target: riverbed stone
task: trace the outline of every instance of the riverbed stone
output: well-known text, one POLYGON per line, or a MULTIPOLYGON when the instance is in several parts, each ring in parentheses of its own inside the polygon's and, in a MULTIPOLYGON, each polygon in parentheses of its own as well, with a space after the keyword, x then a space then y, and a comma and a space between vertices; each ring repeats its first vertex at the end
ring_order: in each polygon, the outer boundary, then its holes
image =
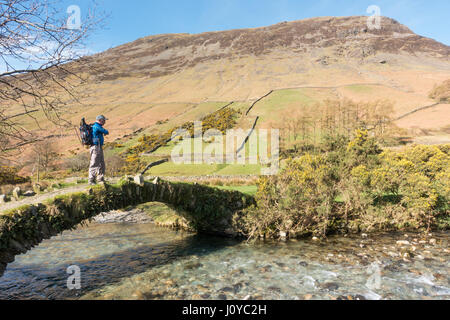
POLYGON ((169 280, 165 281, 165 285, 170 286, 168 287, 173 287, 175 285, 175 281, 171 279, 167 279, 169 280))
POLYGON ((286 264, 282 262, 275 262, 276 265, 282 268, 286 266, 286 264))
POLYGON ((408 258, 412 258, 413 257, 412 253, 411 253, 407 251, 405 253, 404 251, 402 257, 407 260, 408 258))
POLYGON ((339 285, 337 283, 333 282, 325 282, 320 285, 321 288, 331 291, 337 290, 339 287, 339 285))
POLYGON ((244 285, 243 284, 239 282, 239 283, 234 284, 233 286, 233 290, 236 295, 239 291, 240 292, 244 285))
POLYGON ((281 289, 279 287, 275 286, 271 286, 267 289, 270 291, 278 293, 281 293, 281 289))
POLYGON ((270 272, 272 271, 272 267, 269 265, 267 265, 265 266, 260 269, 260 272, 264 273, 266 272, 270 272))
POLYGON ((410 245, 410 242, 406 240, 399 240, 395 243, 398 245, 410 245))
POLYGON ((250 298, 250 300, 261 300, 263 299, 263 295, 259 293, 257 293, 253 294, 250 298))
POLYGON ((227 300, 227 296, 224 294, 219 294, 218 297, 219 300, 227 300))
POLYGON ((209 290, 209 287, 207 287, 203 285, 200 284, 196 286, 197 289, 202 292, 205 292, 209 290))
POLYGON ((195 262, 189 262, 185 264, 184 267, 185 270, 190 270, 199 268, 203 266, 201 263, 195 262))
POLYGON ((244 270, 240 269, 236 269, 230 272, 231 277, 232 276, 237 276, 245 273, 244 270))

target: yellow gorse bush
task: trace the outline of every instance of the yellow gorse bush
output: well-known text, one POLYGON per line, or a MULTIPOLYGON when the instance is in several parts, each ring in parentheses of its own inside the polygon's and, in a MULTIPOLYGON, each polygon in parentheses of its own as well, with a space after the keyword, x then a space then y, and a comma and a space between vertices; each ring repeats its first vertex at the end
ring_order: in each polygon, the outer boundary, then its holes
POLYGON ((260 179, 256 196, 257 206, 249 209, 241 222, 248 236, 266 236, 277 237, 282 231, 295 236, 311 234, 323 236, 330 232, 378 231, 383 230, 428 230, 433 227, 450 228, 450 145, 432 146, 412 146, 396 151, 388 150, 382 151, 366 130, 357 130, 351 142, 340 141, 340 147, 316 153, 307 153, 298 158, 287 160, 284 167, 278 175, 260 179))
MULTIPOLYGON (((423 227, 430 228, 438 215, 448 217, 449 213, 450 187, 450 156, 448 152, 449 148, 445 146, 429 146, 419 145, 406 148, 401 151, 386 151, 380 154, 380 164, 373 168, 369 169, 364 166, 355 167, 351 172, 352 177, 362 187, 362 191, 376 199, 386 198, 390 195, 398 195, 397 218, 400 210, 405 215, 411 218, 403 220, 410 225, 418 228, 423 227)), ((394 217, 390 217, 392 223, 398 222, 394 217)), ((388 202, 384 205, 391 206, 388 202)))

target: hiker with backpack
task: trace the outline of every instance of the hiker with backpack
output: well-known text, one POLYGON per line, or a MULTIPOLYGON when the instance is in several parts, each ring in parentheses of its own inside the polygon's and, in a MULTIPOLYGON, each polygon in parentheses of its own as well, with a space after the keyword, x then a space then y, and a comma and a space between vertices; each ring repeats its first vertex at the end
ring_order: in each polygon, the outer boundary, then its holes
POLYGON ((96 122, 92 125, 89 132, 88 143, 92 143, 90 147, 90 155, 89 178, 89 185, 96 185, 96 178, 100 182, 104 183, 105 167, 105 163, 103 151, 104 139, 104 135, 108 135, 109 133, 103 126, 107 120, 102 114, 96 118, 96 122))

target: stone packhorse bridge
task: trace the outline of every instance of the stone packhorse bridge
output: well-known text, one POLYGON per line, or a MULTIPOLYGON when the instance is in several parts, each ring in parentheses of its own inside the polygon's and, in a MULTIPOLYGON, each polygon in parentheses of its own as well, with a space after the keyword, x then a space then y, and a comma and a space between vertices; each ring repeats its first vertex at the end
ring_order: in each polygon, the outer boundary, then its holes
POLYGON ((256 202, 254 198, 236 191, 226 191, 198 184, 174 183, 157 179, 153 182, 143 182, 137 183, 124 179, 115 185, 95 186, 88 191, 58 196, 44 204, 28 205, 5 212, 0 214, 0 278, 9 263, 13 262, 16 255, 24 253, 40 243, 44 239, 50 238, 66 230, 74 229, 77 225, 101 213, 124 208, 131 205, 155 201, 169 204, 182 209, 186 214, 185 218, 188 222, 190 227, 198 232, 232 236, 238 235, 233 226, 232 219, 234 214, 256 202))

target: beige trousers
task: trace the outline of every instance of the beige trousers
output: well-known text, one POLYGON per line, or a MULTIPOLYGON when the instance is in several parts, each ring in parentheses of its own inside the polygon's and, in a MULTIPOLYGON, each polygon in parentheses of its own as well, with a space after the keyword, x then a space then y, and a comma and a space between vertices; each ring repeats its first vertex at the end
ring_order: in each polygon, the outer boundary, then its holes
POLYGON ((89 178, 89 182, 91 183, 95 183, 96 179, 100 182, 104 181, 105 169, 105 164, 103 150, 102 146, 96 145, 90 147, 90 155, 89 178))

